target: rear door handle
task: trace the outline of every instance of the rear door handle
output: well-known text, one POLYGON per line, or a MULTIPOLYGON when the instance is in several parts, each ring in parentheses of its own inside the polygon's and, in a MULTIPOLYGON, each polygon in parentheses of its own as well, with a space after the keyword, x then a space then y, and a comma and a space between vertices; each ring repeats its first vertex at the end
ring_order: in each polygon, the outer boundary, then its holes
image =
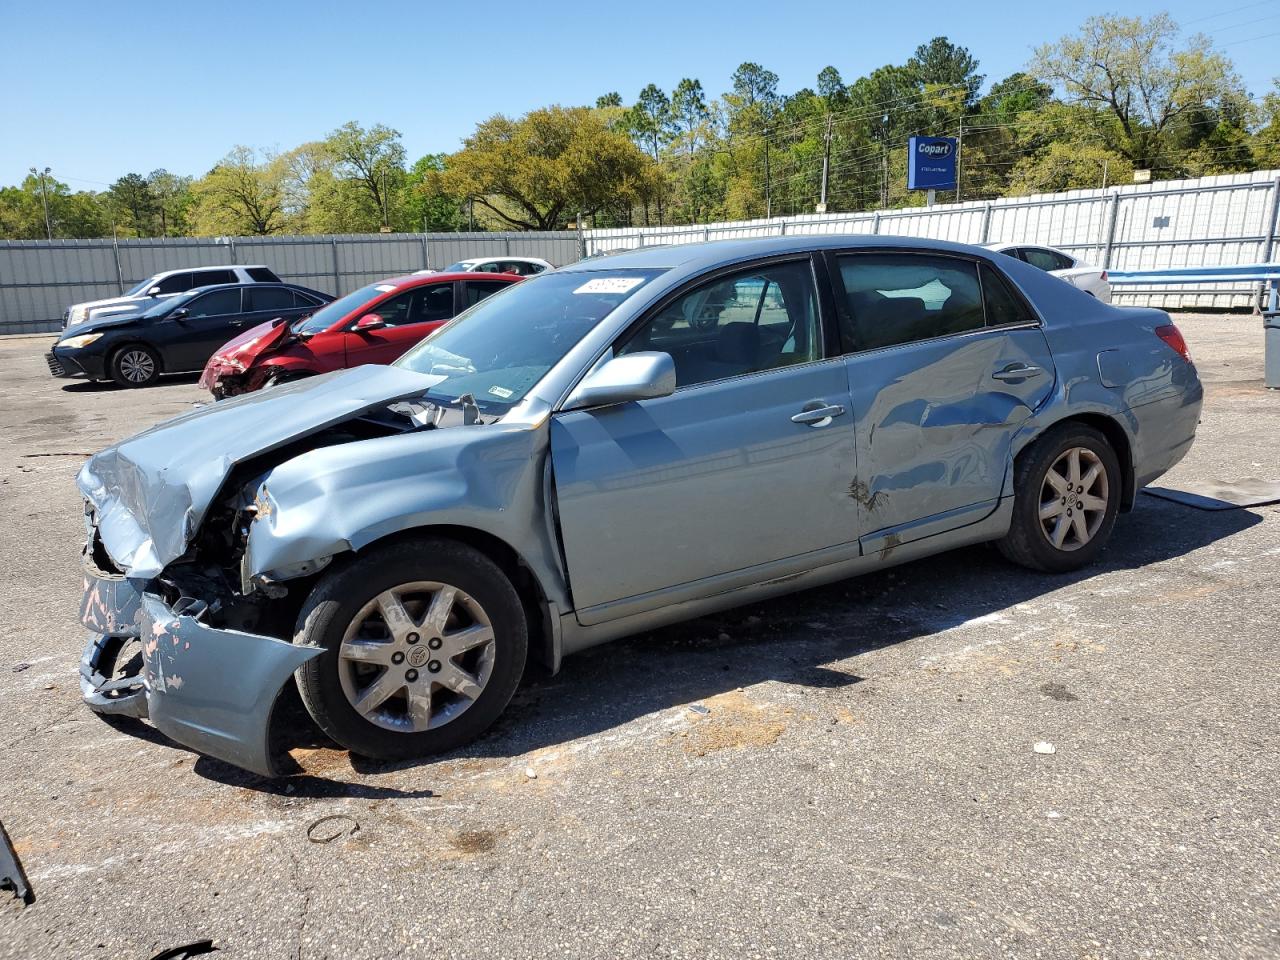
POLYGON ((806 405, 804 409, 791 417, 791 422, 815 427, 827 426, 834 418, 845 414, 845 408, 840 405, 829 405, 822 401, 815 401, 806 405))
POLYGON ((1041 375, 1044 371, 1038 366, 1020 363, 1015 363, 993 373, 991 378, 1001 381, 1020 381, 1041 375))

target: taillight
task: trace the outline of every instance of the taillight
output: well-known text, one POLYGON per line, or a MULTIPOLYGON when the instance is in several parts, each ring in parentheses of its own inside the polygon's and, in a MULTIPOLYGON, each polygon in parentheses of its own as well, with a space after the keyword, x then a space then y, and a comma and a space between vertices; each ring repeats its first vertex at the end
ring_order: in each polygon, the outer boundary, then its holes
POLYGON ((1192 361, 1185 339, 1178 328, 1173 323, 1155 328, 1154 333, 1185 360, 1190 364, 1192 361))

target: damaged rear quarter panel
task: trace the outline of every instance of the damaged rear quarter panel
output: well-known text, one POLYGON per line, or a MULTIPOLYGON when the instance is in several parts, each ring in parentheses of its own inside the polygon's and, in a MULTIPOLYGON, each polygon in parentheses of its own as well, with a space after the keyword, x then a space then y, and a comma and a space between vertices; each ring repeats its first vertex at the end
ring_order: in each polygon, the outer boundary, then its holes
POLYGON ((535 575, 548 601, 567 607, 564 580, 550 530, 543 466, 549 440, 546 420, 533 424, 520 422, 446 428, 346 443, 308 451, 272 469, 263 482, 268 506, 249 528, 245 567, 252 577, 367 546, 394 533, 445 525, 475 529, 500 539, 515 551, 535 575))

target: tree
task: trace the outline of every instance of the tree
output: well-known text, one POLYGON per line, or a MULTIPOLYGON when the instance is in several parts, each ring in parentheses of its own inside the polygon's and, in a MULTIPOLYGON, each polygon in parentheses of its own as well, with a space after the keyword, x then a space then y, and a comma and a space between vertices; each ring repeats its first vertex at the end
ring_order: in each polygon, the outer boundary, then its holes
POLYGON ((759 104, 768 107, 776 106, 778 100, 777 87, 779 79, 776 74, 752 62, 744 62, 737 68, 731 79, 733 92, 740 100, 744 107, 750 107, 759 104))
POLYGON ((1166 172, 1177 165, 1170 154, 1171 136, 1179 120, 1195 108, 1218 108, 1245 95, 1227 57, 1213 50, 1208 39, 1200 34, 1180 44, 1178 26, 1164 12, 1148 19, 1113 16, 1088 17, 1079 33, 1036 49, 1031 73, 1062 91, 1068 103, 1079 103, 1115 119, 1117 128, 1108 145, 1137 166, 1166 172))
POLYGON ((623 102, 622 97, 618 92, 614 91, 598 97, 595 105, 597 109, 602 109, 614 107, 623 107, 623 102))
POLYGON ((404 179, 405 151, 398 131, 377 123, 367 131, 352 120, 331 133, 324 142, 336 162, 335 173, 339 176, 356 181, 366 193, 374 209, 379 212, 382 224, 390 224, 392 219, 392 196, 402 188, 404 179))
POLYGON ((264 157, 260 162, 254 150, 244 146, 237 146, 204 177, 194 183, 192 189, 195 199, 195 228, 198 235, 265 235, 280 232, 284 226, 284 184, 288 174, 287 168, 280 158, 264 157))
POLYGON ((833 109, 847 101, 848 95, 848 90, 838 70, 833 66, 827 65, 817 76, 818 93, 827 104, 828 110, 833 109))
POLYGON ((1013 196, 1099 187, 1106 183, 1131 181, 1133 168, 1127 159, 1099 143, 1079 144, 1058 140, 1033 156, 1020 159, 1013 166, 1009 179, 1009 194, 1013 196))
POLYGON ((186 214, 192 202, 190 191, 192 177, 175 175, 161 168, 154 171, 146 177, 146 183, 154 203, 155 210, 160 216, 160 236, 181 235, 187 233, 186 214))
POLYGON ((966 48, 953 44, 945 37, 935 37, 926 44, 919 45, 907 65, 916 75, 924 88, 954 88, 962 91, 962 100, 965 106, 971 106, 982 83, 984 77, 977 72, 978 62, 966 48))
POLYGON ((692 156, 698 147, 703 136, 702 131, 709 117, 705 94, 699 79, 683 78, 677 85, 673 93, 670 106, 670 114, 674 126, 683 140, 688 155, 692 156))
POLYGON ((404 205, 407 216, 415 229, 421 229, 425 232, 460 230, 464 225, 465 219, 462 214, 462 198, 449 193, 445 187, 443 175, 448 161, 447 154, 439 153, 423 156, 410 169, 407 182, 407 198, 404 205))
POLYGON ((441 180, 446 190, 459 197, 470 197, 505 225, 530 230, 555 230, 580 213, 590 215, 610 204, 640 202, 654 186, 654 165, 624 134, 609 129, 600 113, 584 107, 568 108, 555 106, 536 110, 515 121, 499 114, 481 123, 464 144, 464 148, 448 158, 441 180))
POLYGON ((631 112, 631 128, 638 142, 643 143, 656 163, 659 159, 659 150, 662 144, 669 136, 672 130, 672 120, 671 103, 664 91, 651 83, 642 90, 631 112))
POLYGON ((136 173, 129 173, 117 180, 108 190, 120 216, 120 227, 137 237, 154 235, 154 221, 157 208, 156 199, 146 178, 136 173))

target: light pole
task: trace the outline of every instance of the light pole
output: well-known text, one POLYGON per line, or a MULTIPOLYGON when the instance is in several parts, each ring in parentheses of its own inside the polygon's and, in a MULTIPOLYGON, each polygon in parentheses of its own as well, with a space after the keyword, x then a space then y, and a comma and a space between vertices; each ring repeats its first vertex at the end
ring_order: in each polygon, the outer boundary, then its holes
POLYGON ((51 173, 51 168, 46 166, 43 171, 38 171, 36 167, 30 167, 30 173, 34 176, 38 176, 40 184, 43 206, 44 217, 46 225, 47 236, 49 240, 53 240, 49 210, 45 177, 51 173))

